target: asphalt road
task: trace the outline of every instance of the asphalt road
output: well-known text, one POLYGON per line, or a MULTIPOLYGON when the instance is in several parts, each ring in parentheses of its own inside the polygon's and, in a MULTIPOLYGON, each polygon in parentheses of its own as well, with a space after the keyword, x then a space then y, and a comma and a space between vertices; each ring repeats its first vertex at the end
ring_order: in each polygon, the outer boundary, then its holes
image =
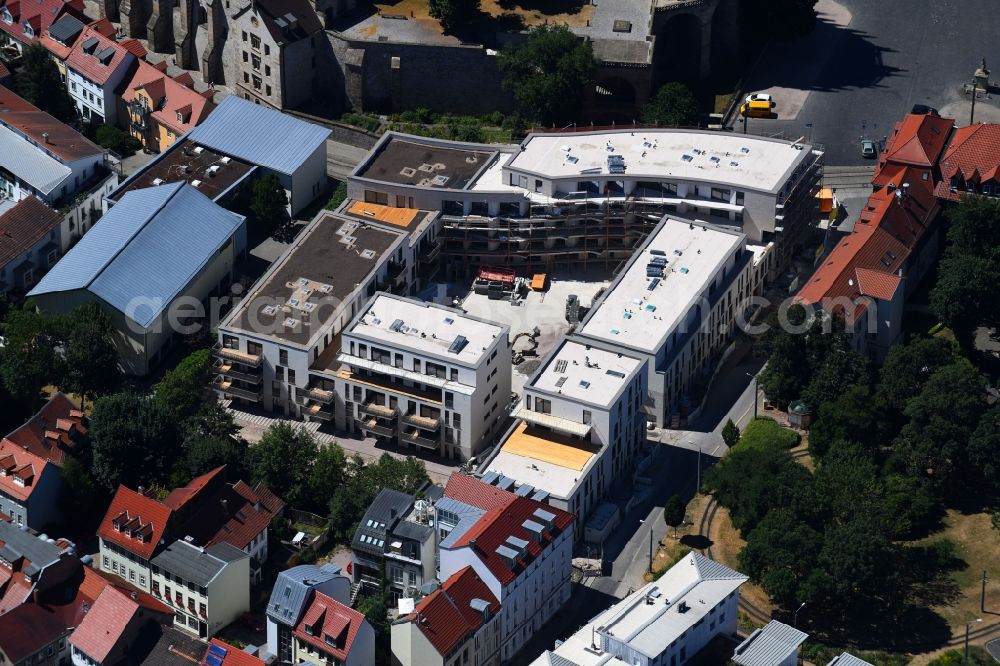
MULTIPOLYGON (((994 72, 1000 72, 1000 54, 997 49, 997 23, 993 3, 981 0, 820 0, 821 20, 812 34, 796 42, 771 44, 746 79, 746 92, 774 89, 778 119, 750 119, 747 130, 759 134, 780 134, 789 139, 803 137, 825 144, 827 165, 849 165, 866 163, 860 154, 860 137, 879 139, 891 133, 894 124, 917 103, 931 105, 964 126, 969 120, 969 99, 961 91, 961 84, 970 81, 983 56, 994 72)), ((998 99, 979 99, 976 106, 976 121, 1000 120, 998 99)))

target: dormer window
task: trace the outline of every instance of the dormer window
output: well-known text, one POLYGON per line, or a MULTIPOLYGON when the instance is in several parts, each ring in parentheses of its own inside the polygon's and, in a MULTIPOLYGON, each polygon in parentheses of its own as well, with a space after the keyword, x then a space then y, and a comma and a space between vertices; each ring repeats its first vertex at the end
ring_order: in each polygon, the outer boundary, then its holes
POLYGON ((178 111, 176 115, 178 123, 179 122, 183 122, 183 117, 181 113, 179 112, 178 111))
POLYGON ((316 634, 316 626, 314 625, 305 625, 304 628, 305 633, 310 636, 315 636, 316 634))
POLYGON ((26 36, 30 37, 34 37, 34 31, 30 24, 26 20, 23 25, 23 31, 26 36))
POLYGON ((324 634, 324 642, 328 645, 332 647, 336 648, 338 647, 337 642, 335 638, 329 634, 324 634))
POLYGON ((13 18, 9 10, 5 7, 0 8, 0 17, 5 23, 9 25, 13 23, 13 18))
POLYGON ((24 487, 25 483, 24 479, 18 476, 15 476, 13 480, 15 484, 24 487))

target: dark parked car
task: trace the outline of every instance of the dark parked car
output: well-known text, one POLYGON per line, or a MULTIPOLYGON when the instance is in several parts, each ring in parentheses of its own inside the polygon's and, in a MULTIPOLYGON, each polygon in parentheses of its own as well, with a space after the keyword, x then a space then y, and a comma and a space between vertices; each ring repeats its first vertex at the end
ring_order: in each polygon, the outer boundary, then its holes
POLYGON ((923 115, 930 115, 937 116, 939 115, 937 109, 923 104, 916 104, 912 107, 911 112, 912 114, 923 115))

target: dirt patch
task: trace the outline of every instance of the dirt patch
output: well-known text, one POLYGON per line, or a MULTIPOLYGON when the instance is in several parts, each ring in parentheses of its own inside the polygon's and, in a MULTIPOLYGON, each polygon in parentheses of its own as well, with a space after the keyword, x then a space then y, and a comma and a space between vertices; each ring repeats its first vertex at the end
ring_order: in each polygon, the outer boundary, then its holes
POLYGON ((814 459, 809 452, 808 433, 802 433, 802 443, 790 450, 794 460, 805 467, 811 472, 815 472, 816 468, 816 464, 814 459))
MULTIPOLYGON (((712 552, 712 558, 739 571, 738 554, 746 544, 739 532, 732 525, 728 510, 720 506, 707 536, 713 541, 712 552)), ((740 592, 743 599, 751 605, 768 614, 772 613, 774 607, 766 593, 758 585, 748 582, 741 587, 740 592)))
MULTIPOLYGON (((519 1, 513 0, 481 0, 480 9, 482 13, 492 18, 510 17, 528 27, 548 23, 565 24, 571 27, 582 27, 588 25, 593 13, 593 5, 586 3, 563 0, 542 2, 527 0, 519 1)), ((399 0, 395 2, 375 2, 374 5, 380 14, 391 16, 400 16, 413 19, 434 21, 429 13, 429 0, 399 0)))

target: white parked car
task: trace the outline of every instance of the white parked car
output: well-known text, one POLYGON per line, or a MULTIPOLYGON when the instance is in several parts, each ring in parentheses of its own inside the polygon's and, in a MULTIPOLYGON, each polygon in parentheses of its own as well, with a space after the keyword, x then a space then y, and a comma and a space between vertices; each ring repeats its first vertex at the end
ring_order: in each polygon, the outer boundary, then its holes
POLYGON ((747 96, 745 101, 749 104, 751 102, 773 102, 772 95, 765 93, 754 93, 747 96))

